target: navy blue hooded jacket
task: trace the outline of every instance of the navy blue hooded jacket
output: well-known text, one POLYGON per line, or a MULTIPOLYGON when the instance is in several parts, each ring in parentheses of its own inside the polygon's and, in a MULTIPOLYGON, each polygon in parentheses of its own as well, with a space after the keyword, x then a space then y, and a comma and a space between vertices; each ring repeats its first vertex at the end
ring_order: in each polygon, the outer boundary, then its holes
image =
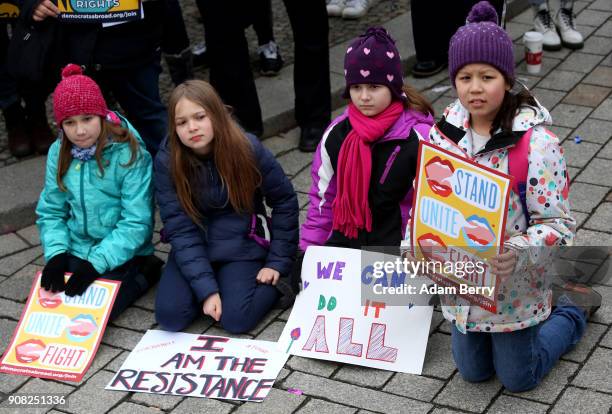
POLYGON ((165 237, 169 239, 178 268, 189 283, 199 301, 204 300, 210 295, 219 291, 211 262, 223 262, 257 260, 264 262, 263 266, 277 270, 283 276, 288 275, 297 249, 299 225, 298 220, 299 208, 296 195, 291 183, 274 157, 253 135, 246 134, 252 146, 263 181, 255 195, 255 213, 265 216, 264 199, 272 211, 269 227, 270 243, 266 248, 249 236, 254 219, 253 214, 238 214, 229 203, 227 191, 223 186, 212 156, 201 160, 198 177, 194 182, 197 205, 203 218, 203 228, 199 227, 186 213, 180 204, 170 172, 170 151, 167 139, 163 141, 155 160, 155 179, 156 195, 164 228, 165 237))

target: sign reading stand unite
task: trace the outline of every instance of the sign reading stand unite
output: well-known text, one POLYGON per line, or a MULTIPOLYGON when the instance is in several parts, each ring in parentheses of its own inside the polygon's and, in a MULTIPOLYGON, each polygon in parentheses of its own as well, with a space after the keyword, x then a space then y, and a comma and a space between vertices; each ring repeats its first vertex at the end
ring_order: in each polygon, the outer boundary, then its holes
POLYGON ((505 224, 512 178, 504 174, 426 142, 421 141, 419 146, 418 173, 415 183, 415 193, 412 216, 411 238, 414 258, 427 259, 446 265, 437 271, 426 275, 442 286, 454 287, 459 295, 461 291, 475 292, 460 295, 491 312, 496 312, 496 280, 487 264, 487 260, 499 254, 503 245, 505 224), (457 264, 465 265, 459 273, 457 264))
POLYGON ((141 7, 141 0, 58 0, 58 7, 60 11, 59 19, 66 22, 83 23, 110 23, 123 22, 142 19, 143 15, 141 7))
POLYGON ((107 323, 120 283, 116 281, 99 279, 90 285, 83 295, 70 297, 61 293, 53 294, 40 287, 41 272, 37 272, 25 308, 8 347, 0 362, 0 372, 44 378, 80 382, 89 367, 96 353, 107 323))

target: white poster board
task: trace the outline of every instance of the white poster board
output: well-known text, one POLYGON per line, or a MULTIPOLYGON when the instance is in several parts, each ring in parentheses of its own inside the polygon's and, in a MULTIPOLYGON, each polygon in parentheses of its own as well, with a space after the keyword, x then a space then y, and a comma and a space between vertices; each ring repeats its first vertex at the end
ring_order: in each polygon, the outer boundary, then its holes
MULTIPOLYGON (((334 361, 393 371, 420 374, 422 370, 433 310, 433 306, 422 306, 402 305, 388 306, 383 302, 379 301, 362 305, 362 284, 373 282, 372 276, 365 276, 366 269, 362 267, 362 251, 358 250, 330 247, 309 247, 305 254, 302 269, 303 290, 298 295, 291 314, 279 341, 279 350, 304 357, 334 361)), ((402 284, 421 286, 423 282, 407 278, 402 284)))
POLYGON ((202 334, 174 333, 157 330, 148 330, 105 389, 186 396, 260 402, 265 399, 288 356, 277 349, 277 343, 265 341, 229 338, 202 334))

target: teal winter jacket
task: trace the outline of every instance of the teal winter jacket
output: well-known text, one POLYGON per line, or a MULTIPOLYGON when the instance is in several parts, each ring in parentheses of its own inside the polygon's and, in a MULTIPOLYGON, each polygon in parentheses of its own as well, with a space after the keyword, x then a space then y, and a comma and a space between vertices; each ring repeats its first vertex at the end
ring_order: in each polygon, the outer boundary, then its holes
POLYGON ((95 158, 84 162, 74 158, 62 180, 67 191, 61 191, 56 180, 61 140, 56 140, 50 148, 47 159, 45 184, 36 209, 38 227, 46 261, 58 254, 66 252, 90 262, 98 273, 102 274, 123 264, 137 255, 148 255, 153 253, 152 238, 154 219, 152 172, 152 159, 138 133, 126 119, 122 118, 123 125, 128 128, 141 144, 136 161, 129 166, 125 166, 131 158, 130 146, 127 142, 107 144, 103 151, 104 174, 101 175, 95 158))

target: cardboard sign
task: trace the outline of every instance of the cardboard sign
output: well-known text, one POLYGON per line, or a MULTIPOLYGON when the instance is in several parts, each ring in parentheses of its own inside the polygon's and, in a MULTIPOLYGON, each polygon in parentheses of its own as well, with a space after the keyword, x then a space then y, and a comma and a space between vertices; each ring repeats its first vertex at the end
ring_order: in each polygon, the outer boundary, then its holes
POLYGON ((82 23, 100 23, 123 22, 142 19, 143 15, 141 5, 141 0, 58 0, 58 7, 60 11, 59 19, 65 22, 82 23))
POLYGON ((264 341, 229 338, 202 334, 174 333, 156 330, 148 330, 105 389, 199 397, 260 402, 264 400, 287 359, 287 355, 277 350, 276 343, 264 341))
POLYGON ((53 294, 40 287, 41 272, 38 272, 34 280, 29 297, 12 339, 0 363, 0 372, 44 378, 80 382, 96 354, 121 282, 99 279, 90 285, 83 295, 70 297, 61 293, 53 294))
POLYGON ((496 300, 495 289, 497 282, 485 261, 500 253, 503 245, 505 224, 512 177, 425 142, 421 141, 419 148, 418 173, 415 183, 415 193, 412 214, 411 238, 413 246, 413 255, 418 259, 425 258, 447 264, 441 271, 428 275, 440 285, 454 287, 457 293, 474 303, 492 312, 496 311, 496 300), (469 272, 464 271, 458 272, 457 263, 471 264, 469 272), (469 289, 472 293, 458 293, 469 289))
POLYGON ((362 302, 362 256, 365 252, 359 250, 329 247, 309 247, 305 254, 302 267, 303 289, 298 296, 288 321, 279 340, 279 346, 284 352, 305 357, 341 362, 394 371, 421 374, 433 310, 432 306, 388 306, 383 302, 362 302))

